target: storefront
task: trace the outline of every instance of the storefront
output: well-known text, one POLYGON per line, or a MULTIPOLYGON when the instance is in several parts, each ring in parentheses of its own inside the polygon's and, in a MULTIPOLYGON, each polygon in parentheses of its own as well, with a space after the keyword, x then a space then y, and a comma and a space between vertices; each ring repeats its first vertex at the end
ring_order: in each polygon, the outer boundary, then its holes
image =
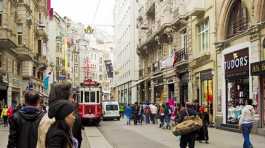
POLYGON ((210 121, 214 120, 213 119, 213 77, 212 70, 210 69, 208 70, 202 71, 200 72, 201 88, 201 96, 199 101, 200 105, 202 105, 206 107, 210 117, 210 121))
POLYGON ((251 66, 251 75, 254 76, 258 76, 260 81, 260 97, 255 98, 258 100, 256 100, 257 104, 257 112, 259 112, 260 113, 261 125, 262 128, 265 128, 265 61, 259 61, 261 62, 252 63, 251 66))
POLYGON ((245 101, 250 98, 250 94, 249 92, 250 88, 249 75, 249 49, 247 48, 243 48, 230 53, 225 54, 224 57, 224 64, 225 88, 225 119, 225 123, 227 124, 238 125, 241 112, 244 106, 245 101))
POLYGON ((161 77, 158 77, 153 80, 154 88, 154 101, 155 103, 159 103, 163 102, 163 95, 164 89, 163 76, 159 76, 161 77))

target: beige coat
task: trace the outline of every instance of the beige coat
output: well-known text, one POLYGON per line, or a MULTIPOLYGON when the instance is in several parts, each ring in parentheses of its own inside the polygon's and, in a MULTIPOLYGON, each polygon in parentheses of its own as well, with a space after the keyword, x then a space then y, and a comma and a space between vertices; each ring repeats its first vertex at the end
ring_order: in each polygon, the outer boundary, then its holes
POLYGON ((41 121, 40 122, 38 129, 38 136, 37 147, 35 148, 46 148, 45 143, 46 139, 46 135, 51 125, 55 122, 55 118, 50 119, 48 116, 47 112, 43 117, 41 121))

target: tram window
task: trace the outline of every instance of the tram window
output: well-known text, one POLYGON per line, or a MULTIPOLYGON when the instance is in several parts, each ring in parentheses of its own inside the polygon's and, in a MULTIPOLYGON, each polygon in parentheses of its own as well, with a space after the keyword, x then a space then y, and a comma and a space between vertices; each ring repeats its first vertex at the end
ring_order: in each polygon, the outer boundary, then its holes
POLYGON ((80 99, 82 99, 78 101, 80 102, 83 102, 83 91, 81 91, 81 95, 80 99))
POLYGON ((91 96, 90 100, 91 102, 95 102, 95 98, 96 100, 95 96, 95 92, 91 92, 91 96))
POLYGON ((85 102, 90 102, 89 99, 89 92, 85 92, 85 102))
POLYGON ((98 95, 100 95, 98 90, 97 93, 97 103, 99 103, 99 99, 101 97, 98 95))

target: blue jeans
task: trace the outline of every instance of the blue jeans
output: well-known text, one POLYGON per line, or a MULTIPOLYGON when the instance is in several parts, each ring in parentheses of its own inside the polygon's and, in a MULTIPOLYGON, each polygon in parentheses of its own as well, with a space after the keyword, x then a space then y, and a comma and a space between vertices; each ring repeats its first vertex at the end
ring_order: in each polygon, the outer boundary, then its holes
POLYGON ((251 123, 247 123, 249 124, 242 124, 242 132, 244 139, 244 141, 243 148, 252 148, 252 145, 250 141, 250 136, 251 130, 253 126, 253 124, 251 123))

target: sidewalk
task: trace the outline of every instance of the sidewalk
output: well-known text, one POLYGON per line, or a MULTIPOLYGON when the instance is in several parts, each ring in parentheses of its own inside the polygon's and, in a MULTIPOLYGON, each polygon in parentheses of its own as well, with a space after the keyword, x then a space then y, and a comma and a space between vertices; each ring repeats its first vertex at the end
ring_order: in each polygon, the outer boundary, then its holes
POLYGON ((87 148, 114 148, 111 145, 105 138, 102 134, 97 128, 98 127, 86 127, 85 130, 85 136, 87 137, 83 137, 89 140, 88 141, 88 146, 90 147, 86 147, 82 146, 82 147, 87 148))
MULTIPOLYGON (((241 134, 227 131, 220 130, 213 128, 209 128, 209 139, 210 137, 209 143, 211 144, 205 144, 203 143, 201 144, 197 142, 196 144, 196 148, 242 148, 243 143, 243 139, 241 134)), ((163 144, 166 145, 171 148, 176 148, 176 146, 179 146, 179 137, 176 137, 172 134, 170 130, 167 130, 158 128, 158 125, 145 125, 129 126, 123 125, 123 127, 127 129, 142 135, 154 141, 158 141, 163 144)), ((265 146, 265 137, 256 135, 251 135, 251 139, 253 144, 255 148, 264 148, 265 146)))
POLYGON ((8 140, 8 136, 9 132, 8 133, 9 129, 7 128, 3 128, 2 126, 0 129, 0 148, 4 148, 7 147, 8 140))

